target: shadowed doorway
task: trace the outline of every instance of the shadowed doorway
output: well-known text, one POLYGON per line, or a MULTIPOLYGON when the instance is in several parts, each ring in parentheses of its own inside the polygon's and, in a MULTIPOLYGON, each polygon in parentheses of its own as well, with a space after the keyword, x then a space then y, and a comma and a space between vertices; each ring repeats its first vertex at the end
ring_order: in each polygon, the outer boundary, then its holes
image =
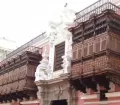
POLYGON ((65 100, 55 100, 51 102, 51 105, 67 105, 67 101, 65 100))

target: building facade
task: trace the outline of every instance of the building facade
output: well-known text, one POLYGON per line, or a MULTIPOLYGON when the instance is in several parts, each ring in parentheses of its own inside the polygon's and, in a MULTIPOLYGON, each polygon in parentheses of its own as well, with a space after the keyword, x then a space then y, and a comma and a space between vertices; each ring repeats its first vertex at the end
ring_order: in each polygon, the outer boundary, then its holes
POLYGON ((54 21, 50 23, 50 28, 47 32, 48 36, 50 39, 50 52, 48 56, 45 52, 45 54, 43 54, 43 58, 36 70, 36 78, 35 82, 38 87, 38 94, 37 92, 38 97, 40 100, 40 105, 76 105, 77 101, 77 92, 75 92, 75 90, 71 88, 69 80, 69 76, 71 68, 72 49, 72 34, 68 31, 69 27, 73 26, 74 25, 73 22, 75 18, 75 13, 71 10, 67 8, 64 8, 64 9, 60 15, 60 17, 62 17, 58 23, 55 23, 54 21))
POLYGON ((102 0, 95 3, 82 11, 81 11, 76 14, 75 27, 70 29, 72 33, 73 39, 73 46, 72 44, 73 52, 72 67, 70 79, 71 86, 73 86, 77 92, 78 91, 84 93, 79 97, 85 102, 82 104, 87 105, 119 105, 120 103, 120 96, 119 91, 120 93, 119 80, 120 80, 119 75, 119 60, 120 62, 119 55, 119 37, 120 39, 119 32, 120 12, 119 1, 117 2, 111 0, 103 1, 102 0))
POLYGON ((48 30, 17 49, 8 54, 7 53, 7 58, 0 62, 0 100, 1 104, 8 105, 103 105, 119 105, 120 96, 119 77, 119 61, 120 51, 119 46, 120 44, 119 39, 120 11, 119 4, 119 0, 100 0, 83 10, 75 14, 75 12, 65 7, 60 15, 60 20, 57 22, 52 21, 49 23, 48 30))
POLYGON ((25 44, 13 51, 6 55, 6 58, 0 62, 0 104, 3 105, 28 105, 32 104, 33 105, 38 105, 39 103, 39 101, 37 97, 37 88, 34 82, 35 80, 35 74, 36 68, 41 60, 42 58, 42 53, 44 53, 45 49, 49 49, 49 45, 47 36, 45 32, 43 33, 25 44))

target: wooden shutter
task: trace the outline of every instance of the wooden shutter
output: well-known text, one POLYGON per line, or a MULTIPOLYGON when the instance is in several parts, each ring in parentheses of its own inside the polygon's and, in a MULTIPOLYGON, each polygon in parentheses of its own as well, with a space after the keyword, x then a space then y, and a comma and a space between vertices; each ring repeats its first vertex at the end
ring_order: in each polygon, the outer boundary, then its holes
POLYGON ((93 42, 90 42, 89 45, 89 54, 93 54, 93 42))
POLYGON ((100 39, 99 37, 96 41, 96 52, 100 52, 100 39))
POLYGON ((74 45, 73 48, 73 60, 76 60, 77 58, 77 45, 74 45))
POLYGON ((101 43, 101 50, 105 50, 106 48, 107 43, 107 39, 108 38, 104 37, 100 39, 102 40, 101 43))
POLYGON ((82 57, 82 43, 79 43, 78 46, 78 50, 77 48, 78 52, 78 59, 82 57))
POLYGON ((87 56, 88 54, 88 44, 86 42, 84 45, 84 56, 87 56))
POLYGON ((61 43, 55 46, 55 60, 54 65, 55 63, 54 70, 55 71, 62 69, 62 66, 61 66, 63 62, 61 61, 63 61, 62 56, 64 55, 65 49, 65 42, 61 43))

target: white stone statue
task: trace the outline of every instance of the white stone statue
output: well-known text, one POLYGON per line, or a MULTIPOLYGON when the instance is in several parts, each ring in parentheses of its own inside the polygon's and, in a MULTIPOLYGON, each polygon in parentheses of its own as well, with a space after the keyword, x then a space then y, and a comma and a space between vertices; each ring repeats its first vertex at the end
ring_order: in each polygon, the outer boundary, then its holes
POLYGON ((63 64, 62 64, 64 71, 64 73, 68 73, 71 67, 71 59, 72 55, 71 57, 72 45, 71 47, 72 41, 72 35, 68 30, 68 28, 72 26, 73 24, 73 22, 75 18, 75 12, 70 9, 69 9, 66 7, 65 7, 60 15, 60 20, 56 22, 56 21, 52 20, 54 21, 49 22, 47 33, 47 37, 49 37, 51 47, 50 45, 50 51, 49 60, 45 58, 47 57, 45 56, 44 55, 43 59, 38 66, 36 70, 36 74, 35 72, 36 77, 35 81, 42 80, 47 80, 52 78, 53 69, 54 67, 53 68, 54 57, 53 52, 54 54, 54 46, 58 40, 63 39, 64 42, 65 40, 65 55, 63 57, 63 64))
POLYGON ((35 81, 43 80, 47 80, 48 78, 48 71, 46 70, 48 65, 49 60, 48 59, 48 55, 46 50, 48 49, 45 49, 45 53, 42 55, 43 57, 42 61, 39 62, 41 63, 37 66, 35 74, 35 81))
POLYGON ((62 33, 65 39, 66 39, 65 42, 65 54, 66 55, 62 56, 63 60, 63 62, 62 66, 64 70, 64 73, 66 73, 70 72, 71 68, 71 64, 72 52, 72 35, 70 31, 68 31, 68 27, 69 28, 75 24, 73 24, 75 17, 75 12, 67 8, 65 8, 62 15, 61 14, 63 25, 61 33, 62 31, 61 35, 62 33))

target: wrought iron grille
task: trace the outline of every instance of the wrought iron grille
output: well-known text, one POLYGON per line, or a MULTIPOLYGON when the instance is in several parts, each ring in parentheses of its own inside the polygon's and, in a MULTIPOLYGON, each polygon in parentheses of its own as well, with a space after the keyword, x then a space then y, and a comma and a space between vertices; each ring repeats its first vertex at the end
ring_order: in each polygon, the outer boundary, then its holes
MULTIPOLYGON (((31 46, 27 46, 29 47, 26 47, 18 52, 18 50, 15 54, 14 52, 14 55, 13 55, 9 57, 8 57, 2 61, 0 62, 0 66, 1 65, 13 58, 16 58, 17 56, 22 54, 27 51, 32 52, 38 54, 42 54, 42 49, 37 47, 31 46)), ((11 53, 12 53, 12 52, 11 51, 11 53)))
POLYGON ((108 9, 111 10, 113 10, 115 13, 120 14, 120 7, 116 5, 118 4, 116 3, 120 3, 120 0, 100 0, 96 2, 88 7, 77 13, 76 12, 76 16, 75 25, 77 25, 82 22, 89 20, 90 17, 93 16, 100 14, 104 11, 108 9))

